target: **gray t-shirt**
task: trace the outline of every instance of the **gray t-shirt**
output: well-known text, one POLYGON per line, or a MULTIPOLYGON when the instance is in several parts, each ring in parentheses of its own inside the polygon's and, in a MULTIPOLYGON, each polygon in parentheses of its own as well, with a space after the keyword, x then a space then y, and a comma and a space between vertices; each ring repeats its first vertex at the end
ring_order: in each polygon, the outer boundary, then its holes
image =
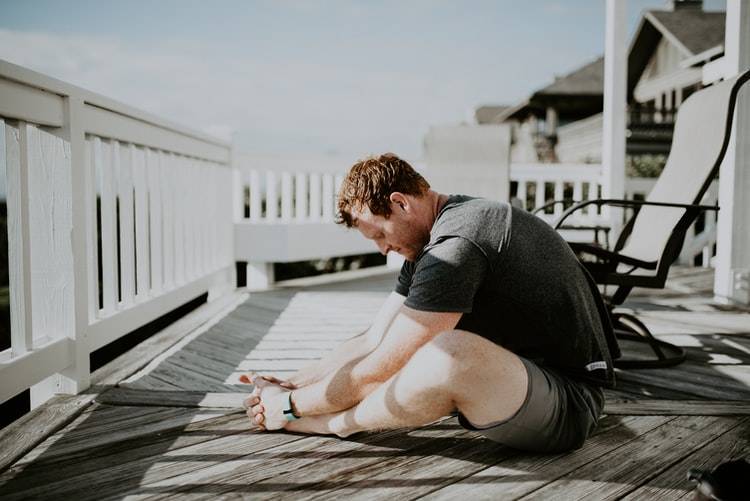
POLYGON ((539 364, 555 368, 572 377, 607 386, 614 384, 610 347, 616 357, 617 347, 604 306, 594 284, 564 240, 547 224, 535 216, 504 203, 453 194, 439 213, 431 231, 430 240, 414 262, 404 262, 395 291, 406 297, 405 305, 416 310, 463 313, 457 328, 473 332, 539 364))

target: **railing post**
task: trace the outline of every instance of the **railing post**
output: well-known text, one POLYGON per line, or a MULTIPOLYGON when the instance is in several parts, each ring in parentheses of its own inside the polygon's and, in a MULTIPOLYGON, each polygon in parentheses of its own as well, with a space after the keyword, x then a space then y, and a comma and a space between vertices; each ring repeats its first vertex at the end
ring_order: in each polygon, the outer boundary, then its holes
MULTIPOLYGON (((624 191, 626 139, 625 135, 627 79, 627 46, 626 41, 627 31, 627 0, 606 0, 604 78, 603 125, 602 164, 603 170, 602 174, 605 198, 623 198, 624 191)), ((601 214, 608 219, 616 234, 622 224, 623 210, 615 208, 605 207, 601 214)))
POLYGON ((263 290, 268 288, 273 284, 275 280, 273 263, 267 262, 248 262, 246 268, 246 272, 247 288, 250 290, 263 290))
POLYGON ((57 393, 77 394, 90 386, 89 346, 87 336, 87 331, 89 324, 89 282, 90 276, 89 267, 93 266, 89 239, 93 233, 89 230, 93 224, 89 196, 93 186, 93 173, 91 167, 87 162, 85 135, 82 125, 83 100, 75 97, 64 98, 65 124, 63 135, 70 143, 70 183, 72 228, 71 234, 72 270, 72 286, 64 292, 72 295, 73 312, 66 313, 72 315, 73 322, 65 322, 63 334, 70 342, 72 364, 60 374, 51 376, 31 388, 31 407, 36 407, 57 393))
MULTIPOLYGON (((714 292, 716 301, 731 304, 750 305, 750 221, 748 217, 750 210, 750 109, 750 87, 746 83, 739 91, 729 144, 719 175, 719 204, 721 208, 718 215, 717 230, 717 248, 714 292)), ((746 70, 750 65, 750 3, 742 0, 728 0, 726 7, 725 51, 724 60, 725 77, 732 77, 746 70)))
POLYGON ((11 351, 13 357, 22 355, 33 348, 32 320, 31 265, 29 211, 29 179, 27 135, 27 125, 21 121, 16 128, 4 123, 4 153, 6 157, 7 173, 7 214, 10 295, 11 351))

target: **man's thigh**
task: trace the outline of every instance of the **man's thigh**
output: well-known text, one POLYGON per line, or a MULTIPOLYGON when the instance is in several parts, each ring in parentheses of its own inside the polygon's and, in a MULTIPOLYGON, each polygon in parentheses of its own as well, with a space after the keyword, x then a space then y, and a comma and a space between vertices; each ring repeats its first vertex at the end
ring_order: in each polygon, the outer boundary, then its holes
MULTIPOLYGON (((553 369, 540 366, 529 360, 517 357, 525 369, 528 383, 524 400, 512 415, 492 422, 484 421, 473 421, 471 414, 461 412, 458 417, 462 425, 469 429, 476 430, 489 439, 518 449, 541 452, 558 452, 579 448, 595 428, 602 411, 604 399, 600 388, 574 380, 553 369)), ((496 398, 502 398, 503 390, 499 390, 496 398)), ((503 381, 496 381, 498 388, 503 386, 503 381)))

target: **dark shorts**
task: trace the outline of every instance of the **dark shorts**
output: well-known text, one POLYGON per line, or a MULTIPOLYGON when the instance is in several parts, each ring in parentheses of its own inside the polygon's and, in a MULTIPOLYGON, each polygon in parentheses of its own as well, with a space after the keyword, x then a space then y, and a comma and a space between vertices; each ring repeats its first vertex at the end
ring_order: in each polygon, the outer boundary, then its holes
POLYGON ((525 400, 520 409, 510 418, 484 426, 480 429, 469 422, 467 418, 459 413, 459 421, 464 428, 477 431, 489 439, 517 449, 538 452, 561 452, 579 448, 596 427, 603 408, 604 400, 601 388, 590 384, 572 379, 553 369, 540 366, 526 359, 520 358, 527 369, 529 385, 525 400))

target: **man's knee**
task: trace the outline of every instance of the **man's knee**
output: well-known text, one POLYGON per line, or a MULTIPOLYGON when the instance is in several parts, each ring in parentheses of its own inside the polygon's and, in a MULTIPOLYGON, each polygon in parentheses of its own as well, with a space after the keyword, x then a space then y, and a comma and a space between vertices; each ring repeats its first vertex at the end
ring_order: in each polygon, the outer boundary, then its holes
POLYGON ((476 334, 463 330, 456 329, 440 333, 422 347, 414 356, 424 363, 438 366, 443 370, 449 370, 453 376, 481 371, 489 364, 493 366, 505 365, 509 358, 518 358, 513 353, 498 345, 476 334))
POLYGON ((439 333, 416 352, 412 360, 426 366, 445 371, 454 372, 467 364, 476 364, 476 354, 486 348, 485 344, 490 342, 471 332, 460 330, 451 330, 439 333))

